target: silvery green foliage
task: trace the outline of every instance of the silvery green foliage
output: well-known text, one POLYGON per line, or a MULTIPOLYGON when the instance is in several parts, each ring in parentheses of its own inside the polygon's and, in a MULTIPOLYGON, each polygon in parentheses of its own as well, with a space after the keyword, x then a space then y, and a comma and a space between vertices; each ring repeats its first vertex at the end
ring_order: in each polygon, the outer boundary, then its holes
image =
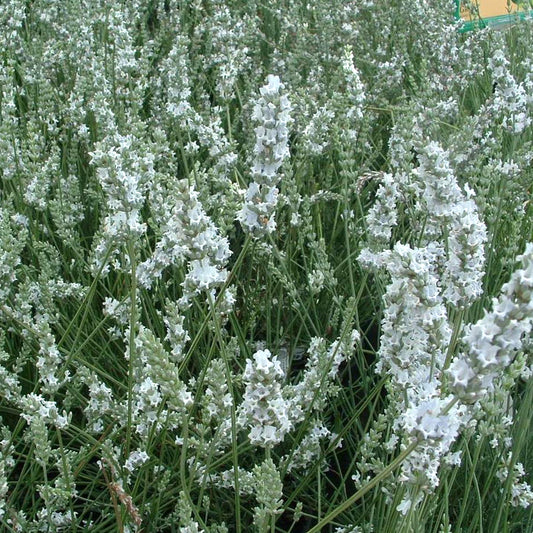
POLYGON ((256 141, 254 149, 254 159, 252 169, 253 180, 246 191, 244 206, 237 216, 243 228, 256 236, 272 233, 276 227, 274 215, 277 202, 278 190, 277 185, 281 177, 279 171, 285 159, 289 157, 288 138, 288 126, 291 120, 290 114, 291 106, 287 95, 282 93, 284 86, 277 75, 268 75, 266 84, 260 89, 260 96, 254 107, 252 118, 257 124, 255 129, 256 141))
POLYGON ((449 448, 471 418, 478 420, 478 433, 506 449, 496 475, 512 485, 512 503, 522 505, 532 501, 520 464, 508 455, 513 418, 509 392, 518 374, 526 377, 526 355, 519 352, 531 330, 529 313, 531 250, 484 318, 464 328, 454 322, 461 349, 444 375, 452 346, 451 308, 466 311, 480 293, 486 232, 481 217, 507 236, 503 272, 517 253, 530 213, 531 150, 527 143, 531 121, 531 59, 513 64, 503 34, 458 34, 452 2, 318 0, 262 3, 214 0, 169 1, 5 0, 0 8, 0 319, 0 398, 8 414, 0 425, 0 515, 3 527, 26 532, 100 529, 122 517, 125 531, 138 527, 137 503, 155 530, 226 532, 228 527, 207 521, 231 508, 237 483, 249 507, 241 516, 260 530, 274 529, 286 488, 312 467, 326 468, 332 447, 340 442, 323 418, 339 389, 339 367, 352 355, 357 332, 331 343, 317 336, 323 316, 300 324, 309 343, 306 366, 299 374, 274 348, 279 340, 268 322, 267 342, 244 361, 253 337, 262 338, 269 305, 278 306, 290 325, 305 316, 310 301, 320 315, 329 301, 333 332, 347 307, 343 276, 353 257, 333 257, 362 236, 358 178, 372 168, 380 178, 376 200, 366 217, 368 239, 360 261, 381 271, 386 282, 378 370, 387 375, 390 405, 361 444, 359 487, 370 474, 386 469, 388 457, 415 440, 419 445, 394 479, 402 495, 384 485, 382 494, 407 514, 438 484, 441 464, 454 465, 461 459, 449 448), (250 144, 248 109, 251 102, 256 130, 252 179, 243 207, 241 190, 250 144), (234 229, 236 215, 247 233, 272 237, 273 246, 257 241, 241 257, 241 232, 234 229), (290 176, 278 197, 282 168, 288 161, 288 126, 292 117, 290 176), (228 289, 231 249, 237 258, 233 288, 228 289), (500 414, 504 402, 510 405, 497 426, 486 413, 500 414), (479 86, 478 101, 466 110, 470 90, 479 86), (264 298, 279 282, 283 296, 264 298), (268 77, 259 97, 254 96, 268 71, 280 74, 268 77), (161 495, 162 507, 151 497, 152 486, 161 495), (91 468, 95 456, 102 458, 100 471, 91 468), (503 206, 500 212, 491 200, 497 194, 503 206), (261 305, 249 304, 255 288, 261 305), (6 429, 18 415, 17 431, 6 429))

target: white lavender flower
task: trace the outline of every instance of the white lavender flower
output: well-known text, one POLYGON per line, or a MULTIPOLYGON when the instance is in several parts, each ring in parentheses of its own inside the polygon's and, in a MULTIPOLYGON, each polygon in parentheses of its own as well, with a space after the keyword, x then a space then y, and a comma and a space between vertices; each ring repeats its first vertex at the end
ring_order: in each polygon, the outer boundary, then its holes
POLYGON ((393 381, 393 387, 406 388, 407 392, 415 391, 438 378, 445 360, 447 346, 451 337, 451 330, 448 324, 447 313, 439 288, 439 281, 435 265, 442 251, 438 246, 429 246, 422 248, 415 248, 397 243, 391 253, 381 255, 391 279, 384 296, 385 309, 382 324, 382 333, 376 372, 389 374, 393 381))
MULTIPOLYGON (((397 224, 398 216, 396 205, 400 198, 400 193, 399 183, 394 175, 386 173, 381 177, 381 181, 376 194, 376 200, 368 212, 366 218, 368 250, 377 252, 388 248, 392 235, 392 231, 397 224)), ((371 266, 370 256, 364 264, 371 266)))
POLYGON ((333 441, 336 437, 320 420, 316 420, 310 427, 308 431, 293 453, 285 458, 287 471, 297 470, 304 471, 309 465, 315 461, 322 451, 323 441, 333 441))
POLYGON ((485 265, 484 246, 487 240, 486 226, 479 217, 474 199, 474 191, 466 186, 464 194, 461 190, 449 162, 448 154, 437 142, 429 142, 419 149, 419 166, 414 172, 418 178, 421 191, 421 199, 424 204, 424 212, 428 214, 424 230, 427 238, 439 238, 446 249, 446 257, 441 281, 443 285, 443 297, 457 307, 463 307, 475 300, 483 292, 481 283, 485 265))
POLYGON ((132 238, 134 243, 146 230, 146 225, 142 220, 140 211, 144 204, 149 183, 154 177, 154 155, 141 146, 142 140, 131 134, 121 135, 116 131, 101 142, 91 154, 92 162, 96 167, 97 175, 107 200, 107 211, 101 227, 101 232, 94 246, 93 271, 97 272, 101 268, 103 274, 109 270, 108 261, 116 256, 115 267, 129 269, 126 259, 122 265, 118 256, 126 242, 132 238), (107 256, 107 263, 103 264, 107 256))
POLYGON ((268 75, 266 84, 260 90, 260 97, 255 105, 252 117, 257 124, 255 129, 256 139, 254 150, 255 159, 252 168, 253 181, 249 186, 245 196, 245 203, 237 217, 245 230, 256 235, 261 235, 273 232, 276 226, 274 215, 278 192, 277 185, 281 177, 279 171, 285 159, 289 156, 288 139, 288 126, 291 120, 290 115, 291 106, 287 96, 281 93, 284 87, 278 76, 268 75))
POLYGON ((171 348, 171 352, 174 362, 180 363, 183 357, 183 351, 186 344, 190 339, 189 333, 185 327, 185 318, 182 313, 178 302, 166 301, 165 304, 165 311, 164 322, 166 329, 165 341, 169 341, 171 348))
POLYGON ((106 417, 117 416, 117 404, 112 389, 104 383, 92 372, 85 368, 77 372, 77 378, 83 380, 84 385, 88 387, 88 396, 87 403, 84 409, 84 414, 87 419, 87 430, 93 433, 98 434, 102 433, 105 427, 106 417))
POLYGON ((380 253, 390 248, 393 231, 399 218, 399 205, 412 202, 410 219, 413 228, 417 232, 419 245, 439 246, 441 252, 436 259, 438 267, 438 275, 442 287, 439 291, 444 299, 459 308, 464 308, 481 295, 485 263, 484 246, 487 240, 487 233, 485 225, 478 213, 473 190, 466 186, 464 192, 459 186, 449 161, 449 155, 436 141, 423 142, 418 138, 414 147, 418 154, 419 166, 409 172, 399 171, 395 175, 384 174, 376 196, 376 201, 367 215, 368 243, 358 259, 367 268, 381 268, 387 264, 386 256, 380 258, 380 253))
MULTIPOLYGON (((197 110, 192 102, 191 77, 191 68, 188 54, 189 36, 179 34, 174 37, 173 45, 167 57, 162 61, 160 76, 157 82, 159 86, 159 101, 156 105, 162 118, 170 123, 172 128, 178 127, 182 130, 182 134, 191 140, 185 145, 187 153, 193 153, 201 147, 207 150, 212 161, 217 174, 226 178, 233 167, 237 159, 233 143, 228 139, 222 123, 221 114, 221 109, 206 105, 204 110, 197 110)), ((225 98, 232 80, 228 79, 219 82, 223 85, 222 91, 225 98)))
POLYGON ((12 455, 13 449, 13 439, 12 435, 4 424, 0 430, 1 434, 0 447, 0 520, 2 520, 6 509, 6 497, 9 491, 8 478, 10 473, 15 466, 15 461, 12 455))
POLYGON ((17 218, 10 215, 9 211, 0 206, 0 302, 4 304, 12 290, 17 279, 17 268, 21 263, 21 255, 26 243, 28 236, 28 228, 17 218))
POLYGON ((293 427, 293 423, 291 415, 291 404, 282 392, 282 386, 285 376, 277 357, 272 355, 269 350, 259 350, 253 355, 253 359, 248 359, 243 377, 244 382, 246 386, 242 403, 239 407, 237 415, 239 426, 249 428, 249 438, 251 443, 257 446, 268 448, 272 447, 282 442, 285 436, 293 427))
MULTIPOLYGON (((420 488, 426 492, 433 491, 439 484, 439 469, 442 463, 452 457, 451 448, 470 419, 470 415, 465 405, 453 405, 453 396, 444 397, 439 395, 439 391, 435 391, 434 395, 425 397, 421 395, 413 400, 407 408, 399 416, 396 422, 396 429, 400 429, 407 435, 419 441, 417 448, 410 454, 402 464, 399 480, 407 482, 412 486, 420 488)), ((452 460, 457 461, 455 455, 452 460)))
POLYGON ((58 429, 64 429, 69 423, 69 417, 65 411, 60 414, 56 403, 50 400, 44 399, 42 395, 31 393, 22 397, 18 403, 22 411, 21 416, 28 424, 28 428, 25 436, 28 441, 34 445, 34 451, 35 459, 39 465, 46 467, 54 452, 49 437, 49 426, 53 426, 58 429))
POLYGON ((211 4, 213 12, 205 17, 205 23, 200 26, 209 42, 208 53, 204 54, 203 61, 205 71, 216 69, 216 89, 220 99, 229 100, 235 96, 235 85, 239 77, 243 75, 249 75, 253 65, 249 53, 248 42, 250 38, 249 32, 253 26, 253 22, 248 14, 242 12, 238 14, 232 11, 225 2, 216 1, 211 4))
POLYGON ((59 387, 69 380, 69 371, 64 369, 64 359, 59 350, 47 322, 42 321, 39 325, 41 335, 39 340, 40 342, 39 356, 36 362, 36 367, 38 368, 42 385, 42 390, 49 393, 57 391, 59 387))
MULTIPOLYGON (((448 406, 453 398, 441 396, 441 376, 452 334, 443 297, 441 293, 437 266, 444 250, 436 244, 431 243, 425 247, 415 248, 397 243, 392 251, 372 255, 389 274, 391 278, 383 298, 385 306, 376 371, 391 377, 387 387, 390 395, 388 415, 393 421, 394 436, 386 446, 406 445, 415 439, 420 443, 403 463, 399 479, 412 487, 417 487, 427 491, 435 489, 439 482, 438 471, 442 461, 449 453, 451 447, 465 423, 465 407, 448 406)), ((420 501, 420 496, 409 496, 397 507, 400 512, 405 513, 420 501)))
POLYGON ((331 141, 331 130, 336 119, 334 111, 328 107, 327 102, 315 111, 309 120, 302 133, 303 143, 307 152, 316 155, 322 154, 331 141))
POLYGON ((513 76, 509 70, 509 63, 502 50, 496 50, 493 55, 489 60, 489 68, 492 73, 495 86, 494 94, 486 110, 490 115, 500 117, 503 127, 512 134, 521 134, 531 123, 531 117, 528 111, 528 95, 523 85, 516 82, 513 76))
POLYGON ((136 449, 132 451, 127 459, 124 464, 124 469, 128 471, 130 474, 132 473, 149 460, 149 456, 145 450, 136 449))
POLYGON ((496 472, 496 476, 504 486, 510 478, 510 502, 512 506, 527 508, 533 504, 533 491, 528 482, 522 480, 526 474, 522 463, 518 462, 513 464, 512 452, 509 452, 506 457, 502 458, 502 463, 496 472))
MULTIPOLYGON (((162 234, 151 257, 140 264, 137 272, 140 285, 150 288, 155 279, 161 276, 162 272, 166 267, 182 265, 188 259, 188 270, 183 283, 183 294, 179 301, 180 307, 185 308, 191 305, 191 299, 201 292, 210 294, 223 285, 228 275, 226 264, 231 253, 227 238, 221 236, 219 231, 205 211, 198 197, 197 191, 184 180, 180 180, 168 190, 155 188, 151 203, 159 202, 158 212, 161 219, 157 221, 162 234)), ((227 297, 232 298, 230 292, 227 297)))
MULTIPOLYGON (((181 425, 182 416, 192 404, 192 395, 184 382, 180 379, 178 366, 172 359, 158 338, 146 327, 140 326, 135 339, 135 358, 133 362, 134 372, 133 400, 132 413, 136 432, 145 438, 152 427, 160 430, 165 423, 167 428, 174 429, 181 425)), ((128 358, 130 350, 128 346, 128 358)))
POLYGON ((495 381, 512 361, 516 352, 521 346, 525 338, 533 328, 533 243, 528 243, 523 254, 516 258, 521 262, 521 267, 514 271, 509 281, 503 285, 499 298, 493 300, 492 311, 485 313, 484 317, 466 328, 462 340, 466 349, 452 361, 448 370, 451 380, 451 387, 461 398, 474 400, 493 390, 495 381))
POLYGON ((202 417, 203 422, 208 425, 214 423, 217 427, 217 432, 220 433, 220 441, 221 443, 231 438, 231 425, 227 423, 231 418, 231 409, 233 405, 233 400, 226 378, 226 370, 224 361, 221 359, 213 359, 206 370, 204 382, 206 387, 203 395, 200 401, 203 410, 202 417))
POLYGON ((359 132, 360 122, 363 117, 363 106, 366 100, 365 88, 361 80, 360 74, 354 63, 354 57, 352 47, 346 47, 344 51, 344 55, 342 59, 342 69, 346 83, 346 89, 348 104, 344 110, 349 127, 345 130, 344 134, 350 141, 355 141, 359 132))
POLYGON ((335 383, 341 364, 353 356, 355 345, 360 341, 360 333, 354 329, 343 339, 337 339, 328 347, 325 339, 316 337, 312 339, 308 351, 308 359, 300 382, 293 385, 288 386, 288 393, 292 400, 291 417, 295 423, 300 422, 309 412, 319 412, 326 406, 328 399, 336 395, 338 391, 335 383))

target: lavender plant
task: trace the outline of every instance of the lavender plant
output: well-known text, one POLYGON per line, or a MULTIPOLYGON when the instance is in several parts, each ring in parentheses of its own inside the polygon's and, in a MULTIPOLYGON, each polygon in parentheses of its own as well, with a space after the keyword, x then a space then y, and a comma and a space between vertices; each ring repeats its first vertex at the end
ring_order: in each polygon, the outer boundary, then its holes
POLYGON ((455 2, 240 1, 169 1, 5 0, 0 13, 0 532, 120 531, 240 532, 308 531, 514 531, 528 520, 531 503, 531 352, 533 269, 531 107, 533 34, 530 20, 499 33, 489 29, 464 34, 454 17, 455 2))

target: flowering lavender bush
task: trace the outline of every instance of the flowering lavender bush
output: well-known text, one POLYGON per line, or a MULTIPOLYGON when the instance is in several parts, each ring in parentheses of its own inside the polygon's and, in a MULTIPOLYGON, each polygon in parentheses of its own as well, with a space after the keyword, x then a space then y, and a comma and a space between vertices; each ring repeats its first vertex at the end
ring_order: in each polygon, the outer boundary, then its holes
POLYGON ((463 33, 454 16, 456 2, 298 1, 170 1, 5 0, 0 13, 0 532, 315 532, 526 531, 533 501, 531 455, 533 290, 533 124, 533 27, 530 20, 499 32, 489 29, 463 33))

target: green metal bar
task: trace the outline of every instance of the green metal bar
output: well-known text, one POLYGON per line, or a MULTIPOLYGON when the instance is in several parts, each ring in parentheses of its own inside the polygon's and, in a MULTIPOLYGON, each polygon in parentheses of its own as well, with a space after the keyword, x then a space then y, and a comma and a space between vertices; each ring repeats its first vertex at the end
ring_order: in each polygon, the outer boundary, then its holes
MULTIPOLYGON (((531 9, 492 17, 480 18, 469 20, 462 19, 464 22, 459 31, 464 32, 471 31, 471 30, 484 28, 488 26, 492 27, 496 27, 508 26, 519 22, 527 18, 533 18, 533 9, 531 9)), ((456 8, 455 15, 458 20, 461 20, 460 12, 461 4, 461 0, 456 0, 456 8)))

